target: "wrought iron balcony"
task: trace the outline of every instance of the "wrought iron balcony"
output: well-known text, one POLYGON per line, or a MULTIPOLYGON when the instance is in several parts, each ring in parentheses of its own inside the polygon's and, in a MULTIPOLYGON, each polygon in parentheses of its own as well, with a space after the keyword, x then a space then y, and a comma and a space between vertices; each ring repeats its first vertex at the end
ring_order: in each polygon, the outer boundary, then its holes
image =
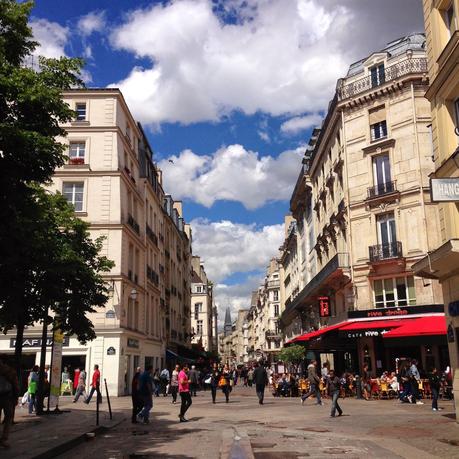
POLYGON ((417 73, 427 73, 427 58, 407 58, 384 69, 384 77, 376 81, 369 75, 352 82, 345 84, 343 79, 343 83, 337 90, 339 100, 350 98, 376 87, 378 87, 386 83, 407 75, 417 73))
POLYGON ((281 340, 282 338, 281 332, 277 332, 272 330, 268 330, 265 332, 265 336, 267 340, 281 340))
POLYGON ((140 227, 136 220, 134 219, 132 215, 128 214, 128 217, 127 222, 133 229, 137 234, 140 234, 140 227))
POLYGON ((369 254, 370 262, 375 262, 389 259, 398 258, 402 258, 402 243, 399 241, 395 241, 397 242, 382 244, 374 245, 369 247, 369 254))
POLYGON ((368 199, 370 199, 382 196, 393 193, 397 191, 396 185, 396 181, 389 181, 391 182, 382 183, 368 188, 368 199))

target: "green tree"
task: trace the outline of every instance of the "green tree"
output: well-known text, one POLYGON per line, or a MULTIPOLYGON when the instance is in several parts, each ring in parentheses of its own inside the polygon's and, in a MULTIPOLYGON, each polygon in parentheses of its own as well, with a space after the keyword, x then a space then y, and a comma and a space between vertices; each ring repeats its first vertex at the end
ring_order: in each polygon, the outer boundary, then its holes
POLYGON ((305 348, 300 345, 292 345, 283 348, 279 354, 279 360, 285 363, 298 365, 302 361, 305 355, 305 348))
POLYGON ((75 114, 62 99, 62 91, 83 85, 79 75, 83 63, 81 59, 48 59, 41 57, 34 63, 32 54, 38 45, 34 40, 28 22, 33 3, 10 0, 0 0, 0 260, 0 330, 5 332, 16 326, 17 332, 15 354, 18 371, 20 367, 24 327, 45 318, 44 308, 48 305, 52 311, 62 316, 62 328, 69 333, 74 333, 83 341, 94 338, 92 326, 85 315, 91 305, 101 305, 105 294, 98 273, 107 267, 106 261, 99 257, 100 241, 92 243, 87 234, 87 227, 74 217, 69 207, 64 208, 63 198, 49 197, 39 186, 49 182, 56 167, 61 166, 65 160, 65 145, 55 139, 67 135, 60 125, 73 119, 75 114), (56 223, 62 218, 60 229, 56 232, 56 223))

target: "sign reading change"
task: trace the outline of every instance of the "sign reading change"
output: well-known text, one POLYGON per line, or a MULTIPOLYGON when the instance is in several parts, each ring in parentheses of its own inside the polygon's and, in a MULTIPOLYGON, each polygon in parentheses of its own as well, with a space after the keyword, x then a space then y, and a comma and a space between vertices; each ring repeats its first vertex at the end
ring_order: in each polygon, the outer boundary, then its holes
POLYGON ((431 178, 430 181, 430 186, 431 198, 432 202, 442 202, 459 201, 459 178, 431 178))

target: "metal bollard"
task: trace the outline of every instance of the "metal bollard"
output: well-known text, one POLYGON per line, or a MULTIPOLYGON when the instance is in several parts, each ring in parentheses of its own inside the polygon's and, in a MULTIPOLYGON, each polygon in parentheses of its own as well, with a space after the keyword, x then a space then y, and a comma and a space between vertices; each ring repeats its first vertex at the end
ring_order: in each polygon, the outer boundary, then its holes
POLYGON ((101 394, 100 393, 99 388, 97 388, 96 391, 96 426, 99 426, 99 407, 101 394))
POLYGON ((112 412, 110 400, 109 396, 107 383, 105 378, 104 377, 104 381, 105 387, 107 400, 109 411, 110 420, 112 420, 112 412))

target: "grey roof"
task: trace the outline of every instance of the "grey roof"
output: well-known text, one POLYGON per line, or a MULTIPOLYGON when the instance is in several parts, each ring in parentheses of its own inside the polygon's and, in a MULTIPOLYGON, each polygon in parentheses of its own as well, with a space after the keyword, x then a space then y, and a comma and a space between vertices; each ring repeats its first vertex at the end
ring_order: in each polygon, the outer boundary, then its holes
MULTIPOLYGON (((375 52, 386 52, 390 56, 396 56, 405 53, 409 49, 414 51, 419 50, 425 50, 425 33, 415 33, 397 39, 390 42, 382 49, 375 52)), ((350 65, 347 75, 347 77, 357 74, 363 70, 363 64, 372 54, 376 54, 374 52, 362 59, 350 65)))

